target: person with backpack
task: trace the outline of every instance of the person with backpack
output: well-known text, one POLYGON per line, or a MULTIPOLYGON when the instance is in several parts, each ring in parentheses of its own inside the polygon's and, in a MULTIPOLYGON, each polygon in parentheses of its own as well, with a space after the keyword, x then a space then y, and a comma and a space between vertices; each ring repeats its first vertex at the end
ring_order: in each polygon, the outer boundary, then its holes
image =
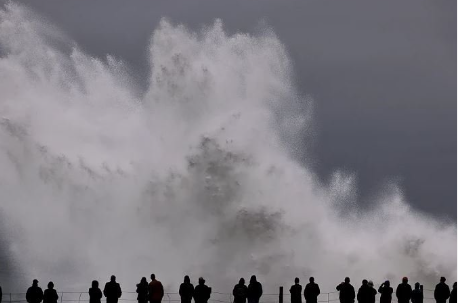
POLYGON ((186 275, 184 278, 184 282, 180 285, 179 292, 179 294, 181 298, 181 303, 191 303, 194 293, 194 288, 193 284, 190 283, 190 279, 189 276, 186 275))
POLYGON ((233 294, 234 298, 234 303, 246 303, 247 298, 248 290, 247 286, 245 284, 245 280, 244 278, 240 278, 239 283, 234 286, 232 294, 233 294))
POLYGON ((102 292, 99 287, 99 283, 97 280, 93 280, 92 283, 91 287, 88 292, 89 294, 89 303, 101 303, 101 300, 103 296, 102 292))
POLYGON ((300 281, 298 277, 296 277, 294 281, 295 283, 295 284, 291 286, 290 290, 291 298, 291 303, 302 303, 302 285, 299 284, 300 281))

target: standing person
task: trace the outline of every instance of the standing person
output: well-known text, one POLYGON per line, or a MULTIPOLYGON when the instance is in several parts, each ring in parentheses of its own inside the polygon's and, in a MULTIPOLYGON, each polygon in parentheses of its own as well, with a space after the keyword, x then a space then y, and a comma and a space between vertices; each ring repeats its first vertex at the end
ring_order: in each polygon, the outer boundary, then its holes
POLYGON ((240 278, 239 283, 234 286, 233 293, 234 299, 234 303, 246 303, 247 298, 248 290, 247 286, 245 284, 245 280, 244 278, 240 278))
POLYGON ((104 288, 103 293, 106 298, 106 302, 109 303, 117 303, 119 298, 121 297, 122 293, 119 283, 116 282, 116 276, 112 275, 109 282, 106 283, 104 288))
POLYGON ((195 288, 194 291, 194 299, 195 303, 207 303, 211 295, 211 288, 206 285, 205 284, 205 280, 201 277, 200 276, 198 284, 199 283, 195 288))
POLYGON ((262 295, 263 291, 261 283, 257 281, 257 279, 255 275, 252 275, 250 279, 250 282, 248 286, 248 292, 247 296, 248 300, 248 303, 259 303, 260 298, 262 295))
POLYGON ((421 287, 419 282, 416 282, 414 288, 413 292, 412 290, 411 301, 413 303, 423 303, 423 290, 421 287))
POLYGON ((380 299, 380 303, 391 303, 392 299, 393 288, 391 287, 390 286, 390 280, 389 282, 388 280, 383 283, 380 286, 378 290, 378 291, 381 295, 380 299))
POLYGON ((54 288, 54 284, 51 280, 48 284, 48 290, 47 288, 44 292, 43 299, 43 303, 57 303, 59 297, 55 289, 54 288))
POLYGON ((148 283, 146 277, 142 277, 140 282, 141 283, 137 284, 136 292, 138 295, 137 294, 137 299, 138 303, 147 303, 148 301, 148 283))
POLYGON ((320 294, 320 290, 319 285, 315 283, 314 277, 310 277, 309 279, 309 283, 305 286, 304 292, 304 296, 306 303, 317 303, 317 298, 320 294))
POLYGON ((2 302, 2 289, 0 285, 0 303, 2 302))
POLYGON ((450 296, 450 290, 449 286, 445 283, 446 279, 445 277, 441 277, 440 279, 440 283, 436 285, 436 287, 434 293, 434 297, 436 301, 436 303, 446 303, 447 300, 450 296))
POLYGON ((409 303, 412 293, 412 289, 410 285, 409 283, 408 285, 408 278, 406 277, 404 277, 401 284, 399 284, 396 290, 396 296, 398 300, 399 303, 409 303))
POLYGON ((290 290, 291 298, 291 303, 302 303, 302 285, 299 284, 300 281, 298 277, 296 277, 294 283, 295 281, 295 284, 291 286, 290 290))
POLYGON ((180 285, 179 292, 179 294, 181 298, 181 303, 191 303, 194 293, 194 287, 192 283, 191 285, 190 279, 188 275, 187 274, 184 278, 184 282, 180 285))
POLYGON ((151 282, 149 283, 148 290, 149 301, 152 303, 161 303, 162 299, 164 295, 164 289, 162 284, 160 281, 156 280, 155 274, 151 274, 151 282))
POLYGON ((453 285, 452 290, 450 296, 449 303, 457 303, 457 283, 456 281, 453 285))
POLYGON ((350 278, 346 276, 345 280, 336 287, 336 290, 339 291, 339 297, 340 303, 354 303, 355 297, 355 292, 354 288, 350 283, 350 278))
POLYGON ((97 280, 93 280, 92 282, 92 286, 89 290, 88 292, 89 294, 89 303, 101 303, 101 300, 103 296, 102 292, 99 287, 99 283, 97 280))
POLYGON ((26 295, 26 299, 28 303, 40 303, 43 299, 43 293, 42 289, 38 286, 38 280, 34 278, 32 286, 28 288, 26 295))
POLYGON ((363 281, 362 279, 362 284, 358 291, 357 295, 357 299, 358 303, 369 303, 371 290, 366 279, 364 279, 363 281))
POLYGON ((374 286, 373 281, 369 280, 368 285, 370 289, 369 296, 369 303, 375 303, 377 292, 374 288, 374 286))

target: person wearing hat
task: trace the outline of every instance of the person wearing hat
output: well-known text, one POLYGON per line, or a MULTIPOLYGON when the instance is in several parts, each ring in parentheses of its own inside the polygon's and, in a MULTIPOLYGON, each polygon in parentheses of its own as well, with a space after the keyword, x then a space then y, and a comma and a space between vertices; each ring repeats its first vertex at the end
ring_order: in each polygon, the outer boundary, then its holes
POLYGON ((401 284, 399 284, 396 290, 396 296, 398 300, 399 303, 409 303, 412 293, 412 289, 410 285, 409 283, 408 285, 408 278, 406 277, 404 277, 401 284))
POLYGON ((380 286, 378 290, 378 291, 381 295, 380 299, 380 303, 391 303, 392 299, 393 289, 394 288, 390 287, 390 281, 388 280, 383 283, 380 286))
POLYGON ((38 286, 38 280, 34 278, 32 286, 28 288, 26 295, 26 301, 29 303, 40 303, 43 299, 43 293, 42 289, 38 286))
POLYGON ((436 285, 436 287, 434 293, 434 297, 437 303, 446 303, 447 300, 450 296, 450 290, 449 286, 445 283, 446 279, 445 277, 441 277, 440 279, 440 283, 436 285))
POLYGON ((199 280, 198 284, 195 288, 194 293, 194 299, 195 303, 207 303, 210 298, 211 294, 211 288, 206 285, 205 286, 205 282, 204 278, 200 277, 199 280))
POLYGON ((44 292, 43 299, 43 303, 57 303, 59 298, 57 293, 55 289, 54 288, 54 284, 52 281, 48 283, 48 290, 47 288, 44 292))

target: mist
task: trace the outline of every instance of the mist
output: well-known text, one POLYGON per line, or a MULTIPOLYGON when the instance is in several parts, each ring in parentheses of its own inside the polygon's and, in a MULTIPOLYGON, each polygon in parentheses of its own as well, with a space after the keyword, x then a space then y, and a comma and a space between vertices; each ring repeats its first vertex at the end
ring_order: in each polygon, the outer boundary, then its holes
POLYGON ((140 278, 154 272, 168 290, 175 290, 184 275, 189 274, 194 281, 202 275, 214 289, 228 292, 241 276, 256 274, 267 290, 275 291, 280 283, 287 283, 297 276, 306 277, 313 275, 323 290, 331 290, 347 275, 355 281, 367 278, 377 281, 392 279, 395 283, 403 276, 431 285, 441 276, 456 278, 456 225, 452 222, 441 222, 412 210, 404 200, 402 189, 395 184, 378 194, 373 208, 363 212, 357 208, 354 176, 335 171, 331 185, 323 185, 309 169, 297 161, 297 153, 304 153, 303 134, 313 135, 313 100, 299 95, 292 80, 293 66, 284 46, 271 29, 266 28, 255 35, 225 33, 222 20, 217 20, 196 33, 165 19, 152 32, 149 48, 149 77, 146 91, 139 85, 129 66, 108 54, 103 61, 89 56, 59 30, 24 7, 9 3, 0 13, 0 165, 0 212, 2 220, 1 237, 5 238, 6 253, 13 258, 21 273, 21 280, 10 285, 20 292, 35 276, 42 281, 53 280, 59 289, 84 291, 93 279, 104 281, 113 273, 122 284, 134 286, 140 278))

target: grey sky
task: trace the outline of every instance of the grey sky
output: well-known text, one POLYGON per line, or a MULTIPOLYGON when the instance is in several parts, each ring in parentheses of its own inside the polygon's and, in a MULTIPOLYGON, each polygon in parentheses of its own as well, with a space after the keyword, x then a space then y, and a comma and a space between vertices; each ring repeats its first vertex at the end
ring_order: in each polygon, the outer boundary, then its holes
POLYGON ((168 17, 174 22, 183 23, 194 28, 210 23, 216 18, 221 18, 228 31, 255 31, 260 22, 265 22, 274 29, 292 57, 297 85, 301 93, 311 95, 315 100, 315 120, 317 132, 310 159, 312 167, 325 183, 333 171, 340 169, 357 173, 361 201, 370 201, 371 194, 390 180, 395 180, 401 185, 409 202, 420 210, 456 219, 456 39, 456 0, 388 0, 378 1, 356 0, 172 0, 26 0, 21 2, 28 4, 63 30, 85 50, 96 56, 112 53, 130 63, 141 73, 145 73, 146 47, 149 37, 161 17, 168 17))

